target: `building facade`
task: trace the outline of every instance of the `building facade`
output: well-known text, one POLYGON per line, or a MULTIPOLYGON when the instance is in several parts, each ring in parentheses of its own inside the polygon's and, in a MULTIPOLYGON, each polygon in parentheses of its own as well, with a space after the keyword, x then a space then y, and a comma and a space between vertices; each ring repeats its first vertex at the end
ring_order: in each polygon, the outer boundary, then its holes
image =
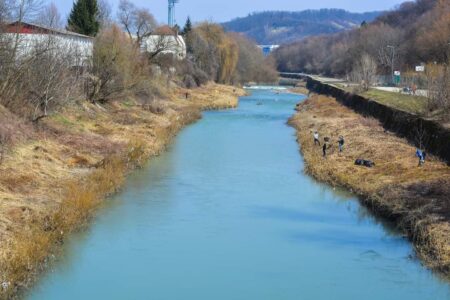
POLYGON ((47 51, 55 55, 65 56, 73 66, 82 66, 88 62, 92 56, 93 52, 94 41, 92 37, 87 36, 72 32, 24 22, 17 22, 9 24, 6 28, 6 33, 3 34, 3 38, 6 39, 18 49, 16 55, 18 59, 25 57, 32 53, 47 51))
POLYGON ((167 26, 161 27, 156 30, 155 33, 149 36, 144 39, 141 46, 141 50, 155 56, 161 54, 172 54, 176 59, 180 60, 185 59, 187 54, 187 50, 185 41, 182 36, 175 32, 167 26))

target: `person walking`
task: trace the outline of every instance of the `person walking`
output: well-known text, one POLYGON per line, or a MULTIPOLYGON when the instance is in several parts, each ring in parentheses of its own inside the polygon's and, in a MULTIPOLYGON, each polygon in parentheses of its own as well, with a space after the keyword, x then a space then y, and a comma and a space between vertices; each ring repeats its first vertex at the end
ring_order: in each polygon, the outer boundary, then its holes
POLYGON ((318 145, 317 144, 320 146, 321 145, 320 142, 319 138, 320 138, 319 134, 316 130, 313 135, 314 139, 314 145, 318 145))
POLYGON ((339 152, 343 152, 343 148, 345 143, 344 137, 343 136, 339 136, 338 143, 339 148, 339 152))
POLYGON ((323 152, 323 157, 326 158, 327 143, 325 141, 322 148, 323 152))

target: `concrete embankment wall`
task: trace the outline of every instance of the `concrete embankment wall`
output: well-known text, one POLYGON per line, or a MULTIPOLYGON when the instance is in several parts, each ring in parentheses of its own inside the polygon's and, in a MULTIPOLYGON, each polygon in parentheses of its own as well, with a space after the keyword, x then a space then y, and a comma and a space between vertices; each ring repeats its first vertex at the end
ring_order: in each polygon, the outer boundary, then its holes
MULTIPOLYGON (((427 152, 437 156, 449 164, 450 164, 450 129, 447 129, 437 122, 425 119, 419 116, 387 106, 361 96, 350 93, 332 85, 324 83, 307 76, 301 76, 307 80, 307 88, 315 93, 327 95, 335 98, 339 102, 344 105, 365 116, 369 116, 378 119, 387 130, 395 132, 398 135, 407 139, 417 146, 421 143, 427 152)), ((383 147, 383 142, 380 140, 380 147, 383 147)))

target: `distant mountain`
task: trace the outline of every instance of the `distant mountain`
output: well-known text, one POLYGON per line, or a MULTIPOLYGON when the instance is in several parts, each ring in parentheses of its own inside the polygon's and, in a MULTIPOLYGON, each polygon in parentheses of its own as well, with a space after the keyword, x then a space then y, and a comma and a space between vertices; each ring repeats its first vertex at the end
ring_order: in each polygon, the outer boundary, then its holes
POLYGON ((253 39, 259 44, 283 44, 295 41, 312 35, 329 34, 353 28, 360 25, 364 21, 368 22, 372 21, 379 16, 382 12, 353 13, 340 9, 323 9, 319 10, 308 10, 297 12, 271 11, 250 14, 246 17, 238 18, 222 24, 227 31, 244 33, 248 37, 253 39))

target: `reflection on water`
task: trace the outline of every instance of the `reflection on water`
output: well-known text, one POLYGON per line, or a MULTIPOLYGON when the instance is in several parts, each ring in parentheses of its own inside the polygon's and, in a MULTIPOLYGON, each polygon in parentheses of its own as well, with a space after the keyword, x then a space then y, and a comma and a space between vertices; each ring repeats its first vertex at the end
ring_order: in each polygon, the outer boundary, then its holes
POLYGON ((167 153, 151 161, 147 167, 135 173, 129 178, 126 188, 106 205, 89 231, 75 236, 66 245, 66 254, 27 297, 31 299, 281 299, 450 299, 449 286, 420 265, 414 257, 410 244, 391 227, 370 215, 353 196, 343 190, 330 188, 302 174, 303 163, 295 139, 295 132, 285 124, 300 97, 271 90, 254 90, 252 96, 244 97, 239 108, 235 110, 205 113, 204 120, 184 130, 167 153))

